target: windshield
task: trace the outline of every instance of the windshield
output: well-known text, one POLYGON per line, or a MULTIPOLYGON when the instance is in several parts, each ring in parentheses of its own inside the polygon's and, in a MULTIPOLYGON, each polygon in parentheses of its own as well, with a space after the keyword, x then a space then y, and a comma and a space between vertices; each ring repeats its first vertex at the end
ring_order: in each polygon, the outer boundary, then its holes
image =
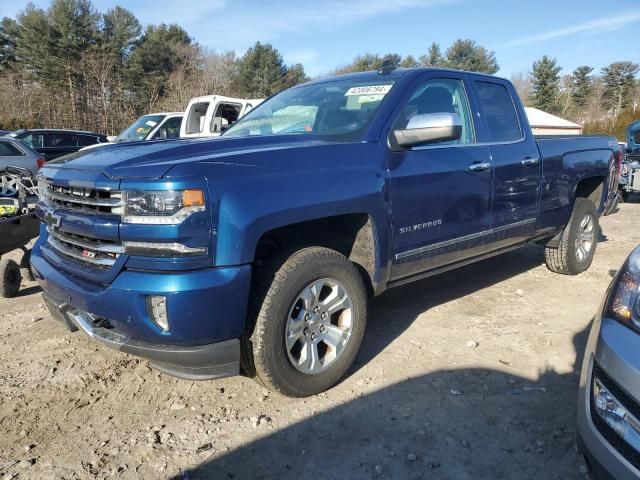
POLYGON ((392 88, 394 80, 389 78, 361 80, 354 79, 314 84, 293 88, 282 92, 258 106, 225 132, 223 136, 315 135, 327 137, 358 137, 370 123, 383 99, 392 88))
POLYGON ((164 115, 146 115, 139 118, 131 125, 117 136, 115 140, 116 142, 137 141, 145 140, 148 135, 165 117, 164 115))

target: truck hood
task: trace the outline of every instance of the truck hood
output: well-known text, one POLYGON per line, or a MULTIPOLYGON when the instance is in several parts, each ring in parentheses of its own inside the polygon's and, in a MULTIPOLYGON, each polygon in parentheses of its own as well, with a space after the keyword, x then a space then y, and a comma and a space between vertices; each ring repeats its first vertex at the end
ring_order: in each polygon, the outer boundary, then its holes
MULTIPOLYGON (((238 138, 234 137, 229 138, 168 140, 111 144, 98 148, 81 151, 68 155, 47 163, 46 167, 56 169, 90 171, 99 171, 114 179, 129 178, 138 178, 159 179, 166 175, 170 169, 180 164, 195 162, 210 162, 251 166, 252 153, 315 146, 325 143, 324 141, 297 136, 281 136, 249 137, 238 138)), ((264 168, 269 165, 259 165, 264 168)))

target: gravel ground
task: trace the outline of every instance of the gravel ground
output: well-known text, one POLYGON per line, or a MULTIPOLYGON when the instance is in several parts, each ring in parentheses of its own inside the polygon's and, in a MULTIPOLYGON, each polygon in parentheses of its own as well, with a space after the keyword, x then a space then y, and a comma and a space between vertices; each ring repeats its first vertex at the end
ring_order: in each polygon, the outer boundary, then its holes
POLYGON ((104 348, 79 333, 68 333, 45 312, 36 284, 26 283, 21 297, 0 301, 0 478, 54 479, 138 478, 289 479, 421 479, 581 479, 580 462, 575 449, 575 420, 578 373, 589 326, 612 275, 640 239, 640 203, 625 203, 617 214, 602 219, 603 238, 590 271, 576 277, 557 276, 545 269, 541 247, 534 246, 388 292, 373 301, 364 347, 350 375, 329 392, 302 401, 271 394, 244 376, 209 382, 192 382, 175 379, 150 369, 146 362, 104 348))

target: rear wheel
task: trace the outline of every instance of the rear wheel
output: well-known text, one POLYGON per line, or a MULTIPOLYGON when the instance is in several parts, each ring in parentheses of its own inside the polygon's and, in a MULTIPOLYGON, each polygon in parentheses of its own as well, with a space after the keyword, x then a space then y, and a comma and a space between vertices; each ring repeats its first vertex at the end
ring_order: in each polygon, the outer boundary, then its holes
POLYGON ((258 294, 256 309, 258 313, 252 335, 244 341, 245 357, 251 364, 248 369, 265 386, 289 396, 303 397, 319 393, 331 387, 341 379, 353 362, 362 342, 366 323, 367 309, 367 295, 364 283, 356 267, 345 257, 336 251, 320 247, 311 247, 298 251, 270 269, 266 268, 257 274, 264 278, 262 295, 258 294))
POLYGON ((586 271, 591 264, 596 250, 599 232, 599 223, 598 214, 594 204, 590 200, 583 198, 577 198, 570 218, 562 233, 558 248, 545 247, 545 259, 547 267, 554 272, 564 274, 575 275, 586 271))
POLYGON ((17 263, 11 259, 5 258, 0 261, 0 296, 7 298, 15 297, 19 291, 21 283, 21 274, 20 269, 17 263))

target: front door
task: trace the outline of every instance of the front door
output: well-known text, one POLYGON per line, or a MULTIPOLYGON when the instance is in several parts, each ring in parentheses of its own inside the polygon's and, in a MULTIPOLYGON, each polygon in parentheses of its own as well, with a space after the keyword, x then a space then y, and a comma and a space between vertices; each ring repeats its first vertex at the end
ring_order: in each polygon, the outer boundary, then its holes
POLYGON ((492 169, 488 146, 478 144, 472 111, 462 76, 442 78, 435 77, 431 74, 412 87, 391 129, 403 128, 414 114, 447 113, 459 114, 463 126, 461 138, 453 141, 419 146, 406 150, 393 151, 389 158, 391 201, 393 224, 393 257, 392 280, 399 279, 483 253, 490 248, 487 233, 491 228, 492 169))

